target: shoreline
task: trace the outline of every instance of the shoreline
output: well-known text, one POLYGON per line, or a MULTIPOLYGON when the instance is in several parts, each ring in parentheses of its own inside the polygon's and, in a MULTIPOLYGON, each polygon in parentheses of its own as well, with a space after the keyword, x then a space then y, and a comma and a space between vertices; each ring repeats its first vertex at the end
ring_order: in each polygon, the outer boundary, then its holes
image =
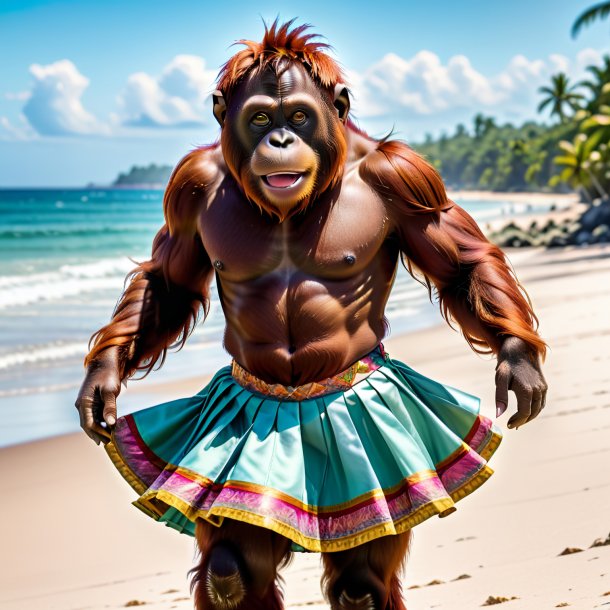
POLYGON ((513 192, 497 192, 495 191, 448 189, 447 193, 450 199, 460 199, 464 201, 483 200, 522 203, 530 203, 534 205, 545 204, 560 203, 567 205, 580 202, 580 195, 577 193, 559 193, 519 191, 513 192))
MULTIPOLYGON (((515 409, 514 396, 501 419, 494 419, 494 359, 475 356, 460 335, 442 324, 384 341, 389 353, 427 376, 482 398, 481 413, 493 418, 505 437, 490 463, 495 472, 483 487, 457 504, 457 512, 444 519, 431 518, 414 528, 414 540, 404 579, 404 593, 409 610, 467 610, 484 605, 490 595, 508 598, 512 609, 552 608, 562 604, 578 609, 603 605, 609 588, 610 545, 591 548, 593 541, 608 536, 607 506, 610 473, 605 466, 610 425, 610 319, 610 245, 554 250, 529 249, 508 252, 518 276, 529 292, 541 322, 541 335, 551 345, 544 372, 550 387, 546 408, 537 420, 517 430, 506 430, 505 423, 515 409), (581 549, 566 556, 560 554, 567 548, 581 549)), ((103 449, 79 432, 0 449, 0 468, 3 474, 3 553, 0 560, 0 610, 38 610, 42 607, 60 610, 117 610, 133 604, 152 610, 192 610, 186 574, 194 559, 193 539, 157 524, 130 505, 136 496, 109 461, 103 449)), ((284 572, 287 609, 328 610, 319 591, 320 563, 318 554, 298 554, 284 572)), ((155 387, 154 398, 157 404, 177 389, 169 385, 155 387)))

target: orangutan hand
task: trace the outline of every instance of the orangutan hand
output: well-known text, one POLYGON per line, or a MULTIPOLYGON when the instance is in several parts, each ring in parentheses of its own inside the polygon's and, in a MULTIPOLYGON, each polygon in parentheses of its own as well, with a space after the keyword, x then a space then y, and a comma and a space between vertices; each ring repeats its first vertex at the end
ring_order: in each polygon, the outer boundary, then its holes
POLYGON ((496 367, 496 407, 497 417, 501 416, 508 407, 508 391, 512 390, 515 394, 517 399, 517 412, 510 417, 507 423, 508 428, 517 428, 537 417, 545 405, 547 389, 547 384, 541 370, 539 358, 523 340, 517 337, 510 336, 505 339, 498 355, 498 363, 496 367))
POLYGON ((115 348, 108 348, 101 353, 99 358, 90 364, 87 370, 86 376, 80 389, 75 405, 79 412, 81 426, 87 435, 99 445, 100 442, 106 443, 111 439, 110 430, 115 424, 117 415, 116 399, 121 389, 121 382, 119 369, 118 352, 115 348), (101 424, 105 421, 106 427, 101 424))

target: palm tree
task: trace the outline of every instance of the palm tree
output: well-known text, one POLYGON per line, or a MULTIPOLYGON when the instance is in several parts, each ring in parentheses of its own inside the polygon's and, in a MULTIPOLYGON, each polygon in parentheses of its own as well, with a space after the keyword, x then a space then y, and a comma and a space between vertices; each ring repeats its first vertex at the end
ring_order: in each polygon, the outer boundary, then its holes
POLYGON ((559 182, 565 182, 574 187, 582 187, 588 199, 592 199, 587 187, 592 186, 598 194, 607 197, 607 193, 600 184, 592 170, 592 164, 597 160, 594 150, 599 142, 599 138, 593 137, 588 138, 583 133, 577 135, 573 143, 568 141, 562 141, 558 144, 564 154, 553 158, 554 163, 564 167, 560 174, 552 177, 549 183, 553 186, 559 182))
POLYGON ((586 10, 577 18, 572 27, 571 33, 573 38, 575 38, 583 27, 589 25, 597 19, 606 19, 610 14, 610 2, 606 1, 595 5, 586 10))
POLYGON ((598 109, 599 105, 604 103, 606 97, 610 100, 610 96, 607 91, 607 84, 610 83, 610 55, 604 55, 602 66, 591 65, 586 68, 593 75, 590 80, 581 81, 579 85, 590 90, 592 98, 588 101, 587 106, 590 111, 594 112, 598 109))
POLYGON ((577 112, 579 108, 579 101, 585 98, 584 96, 573 91, 580 85, 570 86, 568 78, 564 73, 559 73, 551 77, 552 83, 551 87, 540 87, 538 91, 548 96, 542 101, 538 107, 538 112, 541 112, 547 105, 552 104, 551 115, 555 115, 559 116, 561 124, 566 120, 566 106, 577 112))
POLYGON ((481 113, 477 113, 473 119, 474 125, 474 134, 476 139, 478 139, 485 135, 487 132, 496 126, 493 117, 486 117, 481 113))
MULTIPOLYGON (((598 114, 589 117, 581 123, 580 129, 589 132, 588 137, 596 142, 595 150, 592 151, 589 158, 592 168, 599 176, 599 186, 596 185, 597 190, 605 197, 609 196, 602 185, 610 188, 610 151, 607 142, 610 142, 610 106, 601 104, 598 110, 598 114)), ((603 86, 610 95, 610 82, 603 86)))

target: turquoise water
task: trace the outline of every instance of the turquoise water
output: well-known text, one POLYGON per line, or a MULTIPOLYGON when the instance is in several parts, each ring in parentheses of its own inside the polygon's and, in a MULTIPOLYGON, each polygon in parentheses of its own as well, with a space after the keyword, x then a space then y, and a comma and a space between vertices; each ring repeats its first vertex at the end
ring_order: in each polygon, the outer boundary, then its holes
MULTIPOLYGON (((90 335, 107 321, 121 292, 126 273, 135 266, 133 261, 148 259, 152 239, 162 223, 162 190, 103 190, 97 189, 41 190, 0 190, 0 446, 41 438, 78 429, 77 415, 73 405, 83 374, 82 362, 90 335)), ((209 374, 230 360, 221 346, 224 323, 220 307, 213 292, 211 315, 199 326, 182 352, 171 355, 162 370, 153 374, 143 383, 209 374)), ((386 312, 393 332, 402 332, 438 322, 438 314, 428 301, 426 291, 401 270, 386 312)), ((504 212, 508 203, 469 202, 464 206, 481 222, 504 212)), ((127 395, 121 404, 125 411, 146 406, 144 398, 135 399, 127 395)))

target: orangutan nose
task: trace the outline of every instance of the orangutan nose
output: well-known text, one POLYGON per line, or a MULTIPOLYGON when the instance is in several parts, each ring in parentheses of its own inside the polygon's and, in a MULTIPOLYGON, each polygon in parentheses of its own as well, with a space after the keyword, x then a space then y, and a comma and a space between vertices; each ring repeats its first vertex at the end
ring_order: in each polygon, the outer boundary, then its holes
POLYGON ((289 131, 283 128, 274 130, 268 135, 268 144, 273 147, 280 148, 286 148, 296 141, 294 135, 289 131))

